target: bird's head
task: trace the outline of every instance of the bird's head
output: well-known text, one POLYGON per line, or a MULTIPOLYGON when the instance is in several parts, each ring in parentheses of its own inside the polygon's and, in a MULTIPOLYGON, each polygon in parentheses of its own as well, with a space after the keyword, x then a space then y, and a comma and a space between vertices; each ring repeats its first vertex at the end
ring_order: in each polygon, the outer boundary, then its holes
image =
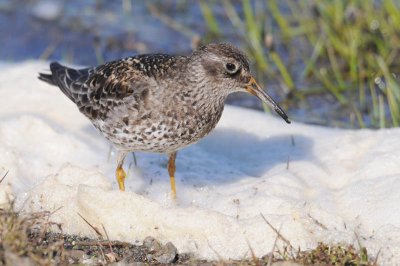
POLYGON ((230 93, 240 91, 250 93, 256 96, 273 109, 288 123, 291 123, 287 115, 277 103, 259 86, 250 72, 248 60, 245 54, 234 46, 227 44, 208 44, 195 51, 191 57, 196 64, 198 73, 195 73, 200 77, 206 79, 209 83, 214 84, 212 87, 217 90, 222 95, 226 96, 230 93))

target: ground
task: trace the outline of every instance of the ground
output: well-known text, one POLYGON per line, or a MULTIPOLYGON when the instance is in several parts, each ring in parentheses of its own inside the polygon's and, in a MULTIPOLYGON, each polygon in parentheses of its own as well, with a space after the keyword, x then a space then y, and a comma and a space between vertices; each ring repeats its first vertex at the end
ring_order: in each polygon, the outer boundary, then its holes
POLYGON ((47 212, 24 214, 15 212, 12 201, 8 206, 0 209, 0 265, 44 265, 55 264, 59 265, 74 264, 102 265, 117 262, 123 265, 138 262, 153 264, 204 265, 271 265, 271 263, 287 262, 291 265, 298 263, 302 265, 376 265, 376 261, 368 260, 368 254, 363 247, 359 251, 354 247, 341 245, 331 246, 321 243, 313 250, 292 252, 289 246, 283 250, 267 254, 260 258, 255 257, 239 260, 227 260, 209 261, 197 258, 192 254, 178 253, 176 247, 170 242, 164 245, 151 237, 147 237, 141 245, 118 241, 109 241, 107 235, 102 235, 96 227, 92 228, 98 233, 98 237, 94 239, 85 237, 60 233, 53 233, 51 228, 56 227, 59 231, 63 225, 50 223, 51 213, 47 212))
POLYGON ((400 183, 399 160, 400 156, 399 129, 374 130, 344 130, 306 125, 294 122, 290 125, 270 114, 227 106, 217 128, 201 142, 179 152, 177 159, 177 180, 178 199, 174 202, 170 197, 166 159, 163 155, 136 153, 137 166, 130 155, 124 167, 128 170, 127 190, 124 194, 118 191, 114 176, 115 166, 115 154, 102 136, 98 134, 91 124, 59 90, 37 80, 37 71, 46 71, 48 64, 41 62, 27 62, 19 64, 4 66, 0 75, 0 115, 2 119, 0 126, 0 174, 9 171, 0 188, 0 203, 4 204, 8 198, 14 199, 16 211, 26 213, 51 212, 51 223, 61 224, 63 234, 84 236, 94 239, 99 236, 88 223, 99 229, 104 236, 106 231, 110 240, 141 244, 149 235, 165 246, 170 241, 180 254, 192 254, 198 259, 210 261, 247 258, 251 260, 251 249, 258 259, 274 249, 284 250, 288 243, 281 238, 274 244, 278 232, 290 242, 294 250, 312 250, 321 242, 328 246, 366 248, 372 261, 379 256, 379 263, 390 264, 400 260, 400 222, 398 208, 400 183))

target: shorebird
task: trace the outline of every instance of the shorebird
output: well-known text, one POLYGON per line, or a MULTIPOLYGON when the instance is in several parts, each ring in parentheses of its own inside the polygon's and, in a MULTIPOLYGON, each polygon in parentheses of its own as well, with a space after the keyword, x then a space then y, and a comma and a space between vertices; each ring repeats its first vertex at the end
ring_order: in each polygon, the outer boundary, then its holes
POLYGON ((288 117, 279 105, 259 86, 250 72, 248 59, 242 51, 229 44, 209 44, 201 47, 188 56, 182 56, 162 54, 150 54, 138 55, 111 62, 92 68, 74 69, 63 66, 56 62, 50 64, 51 74, 39 73, 39 79, 56 86, 65 94, 106 138, 119 150, 117 162, 116 177, 121 192, 125 190, 124 182, 126 174, 123 168, 124 157, 129 153, 138 151, 147 152, 165 153, 169 155, 168 170, 170 178, 172 197, 176 199, 175 176, 175 159, 179 150, 197 142, 215 128, 223 112, 225 99, 232 92, 246 92, 254 95, 267 104, 289 124, 288 117))

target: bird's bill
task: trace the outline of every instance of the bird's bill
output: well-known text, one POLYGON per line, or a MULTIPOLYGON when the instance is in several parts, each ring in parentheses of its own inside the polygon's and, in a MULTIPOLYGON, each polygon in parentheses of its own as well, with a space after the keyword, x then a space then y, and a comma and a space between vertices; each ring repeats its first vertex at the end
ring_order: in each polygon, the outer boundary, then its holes
POLYGON ((288 123, 290 124, 291 122, 286 114, 280 106, 266 93, 262 90, 262 89, 257 83, 253 77, 251 77, 249 82, 246 86, 246 91, 256 96, 262 101, 268 105, 288 123))

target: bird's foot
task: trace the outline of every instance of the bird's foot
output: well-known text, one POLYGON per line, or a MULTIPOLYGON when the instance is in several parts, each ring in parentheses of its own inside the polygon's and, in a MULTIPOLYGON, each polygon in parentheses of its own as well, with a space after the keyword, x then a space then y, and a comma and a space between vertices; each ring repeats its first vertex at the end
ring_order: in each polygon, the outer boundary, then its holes
POLYGON ((177 197, 176 192, 175 182, 175 178, 174 176, 170 176, 171 191, 171 195, 174 200, 176 200, 177 197))
POLYGON ((125 188, 124 181, 126 177, 126 174, 122 167, 118 167, 116 170, 116 176, 119 187, 119 188, 121 191, 125 191, 125 188))
POLYGON ((175 172, 176 170, 175 161, 177 153, 178 152, 174 152, 170 154, 169 155, 168 170, 170 178, 171 192, 172 195, 171 195, 174 200, 176 200, 177 196, 176 194, 175 179, 175 172))

